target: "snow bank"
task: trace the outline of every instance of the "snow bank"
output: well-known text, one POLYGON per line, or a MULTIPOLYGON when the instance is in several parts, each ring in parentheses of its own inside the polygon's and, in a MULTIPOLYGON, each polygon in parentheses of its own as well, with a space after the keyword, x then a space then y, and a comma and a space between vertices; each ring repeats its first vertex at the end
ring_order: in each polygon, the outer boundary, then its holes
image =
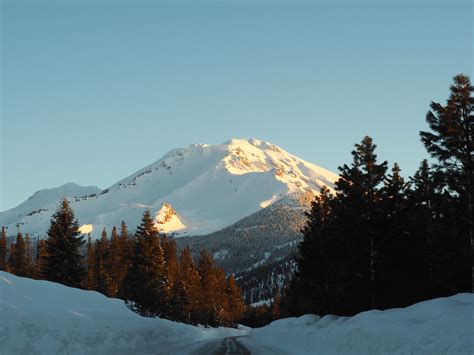
POLYGON ((121 300, 108 298, 97 292, 77 289, 50 282, 33 280, 19 277, 0 271, 0 354, 49 354, 188 354, 207 340, 212 339, 245 334, 246 330, 224 329, 206 329, 160 319, 144 318, 130 311, 121 300))
POLYGON ((269 353, 310 354, 427 354, 474 355, 474 333, 473 329, 474 319, 474 294, 459 294, 451 297, 436 299, 419 303, 406 308, 381 311, 375 310, 361 313, 351 318, 346 317, 305 315, 301 317, 278 320, 263 328, 253 330, 250 336, 240 339, 251 349, 265 350, 269 353))

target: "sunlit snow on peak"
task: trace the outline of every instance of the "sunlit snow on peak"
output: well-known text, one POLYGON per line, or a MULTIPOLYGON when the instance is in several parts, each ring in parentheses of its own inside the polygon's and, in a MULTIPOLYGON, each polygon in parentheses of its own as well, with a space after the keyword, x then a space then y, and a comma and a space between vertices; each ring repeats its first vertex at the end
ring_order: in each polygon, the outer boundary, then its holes
POLYGON ((91 224, 84 224, 79 227, 79 232, 83 234, 88 234, 93 232, 93 225, 91 224))
POLYGON ((182 223, 177 213, 169 203, 163 203, 161 208, 156 212, 155 217, 155 224, 159 231, 165 233, 172 233, 177 232, 186 228, 186 225, 182 223))
MULTIPOLYGON (((157 227, 164 233, 177 233, 181 236, 210 233, 236 222, 240 219, 269 206, 289 194, 308 191, 316 195, 322 186, 327 186, 331 189, 338 178, 336 174, 298 158, 272 143, 253 138, 243 139, 236 138, 218 145, 192 144, 185 148, 172 149, 160 159, 126 177, 103 191, 96 188, 76 188, 70 184, 65 194, 64 187, 41 192, 14 209, 0 213, 0 224, 7 226, 13 230, 19 222, 22 226, 22 231, 44 236, 51 218, 61 197, 68 197, 80 223, 90 225, 89 229, 82 229, 82 233, 97 232, 105 227, 119 226, 124 220, 132 232, 140 222, 143 212, 148 209, 156 218, 157 227)), ((100 237, 99 233, 92 233, 93 238, 100 237)))

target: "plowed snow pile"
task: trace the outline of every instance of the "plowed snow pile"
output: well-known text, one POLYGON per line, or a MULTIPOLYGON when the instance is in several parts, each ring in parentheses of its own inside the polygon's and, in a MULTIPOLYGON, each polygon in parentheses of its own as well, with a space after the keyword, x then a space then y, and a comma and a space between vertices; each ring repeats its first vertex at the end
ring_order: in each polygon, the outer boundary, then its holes
POLYGON ((474 354, 473 342, 474 338, 473 324, 474 310, 474 295, 465 293, 445 298, 440 298, 418 303, 406 308, 379 311, 375 310, 361 313, 353 317, 346 317, 305 315, 301 317, 278 320, 263 328, 253 329, 250 336, 242 339, 243 343, 254 349, 267 349, 261 354, 272 353, 305 354, 418 354, 430 355, 441 354, 453 355, 457 354, 468 355, 474 354))
POLYGON ((0 272, 0 354, 16 355, 25 354, 137 354, 185 354, 200 346, 199 342, 204 342, 210 339, 238 335, 242 335, 242 331, 224 328, 214 329, 206 329, 155 318, 144 318, 130 311, 121 300, 108 298, 97 292, 77 289, 50 282, 18 277, 5 272, 0 272))

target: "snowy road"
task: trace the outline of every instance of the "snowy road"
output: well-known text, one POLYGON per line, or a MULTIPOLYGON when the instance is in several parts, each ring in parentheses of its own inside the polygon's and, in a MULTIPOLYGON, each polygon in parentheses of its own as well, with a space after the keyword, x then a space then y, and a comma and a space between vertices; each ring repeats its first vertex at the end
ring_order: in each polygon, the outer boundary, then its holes
POLYGON ((208 343, 197 351, 197 355, 232 355, 236 354, 243 355, 249 355, 252 353, 237 339, 241 337, 226 337, 228 338, 221 339, 214 341, 208 343))

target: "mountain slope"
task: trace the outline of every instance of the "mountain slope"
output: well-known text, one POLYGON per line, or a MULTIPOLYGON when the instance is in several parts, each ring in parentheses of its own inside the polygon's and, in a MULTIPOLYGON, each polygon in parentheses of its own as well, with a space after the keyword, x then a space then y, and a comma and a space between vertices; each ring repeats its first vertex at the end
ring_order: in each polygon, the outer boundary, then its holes
POLYGON ((256 303, 270 299, 290 280, 295 268, 293 258, 297 251, 297 245, 302 239, 301 229, 306 222, 304 212, 308 210, 314 197, 313 193, 309 192, 301 193, 297 192, 284 197, 269 206, 242 219, 232 225, 207 235, 190 238, 181 238, 177 240, 178 249, 188 246, 197 259, 202 248, 208 250, 214 258, 219 266, 223 267, 227 274, 234 274, 243 291, 247 303, 256 303))
MULTIPOLYGON (((218 230, 268 206, 277 200, 292 193, 310 191, 316 194, 322 185, 332 187, 337 175, 294 156, 273 144, 253 139, 234 139, 219 145, 194 144, 184 149, 175 149, 166 154, 160 159, 99 193, 76 194, 71 203, 81 225, 88 225, 96 232, 105 227, 109 228, 113 225, 119 225, 123 219, 132 230, 138 224, 144 210, 149 209, 155 217, 159 228, 169 233, 177 232, 181 235, 193 235, 209 233, 218 230), (174 217, 163 221, 163 206, 171 206, 174 217)), ((44 234, 53 211, 50 200, 57 200, 57 194, 52 194, 47 207, 29 204, 29 200, 14 209, 0 213, 0 225, 14 226, 18 223, 22 223, 22 231, 34 234, 44 234), (30 215, 33 210, 38 212, 30 215)))
POLYGON ((308 208, 314 195, 309 193, 294 193, 279 200, 267 207, 244 218, 231 225, 220 230, 206 235, 177 239, 178 250, 185 246, 189 246, 194 255, 198 256, 201 249, 204 248, 210 252, 216 260, 229 274, 240 273, 253 269, 258 266, 283 258, 295 250, 298 243, 302 238, 301 229, 306 221, 304 213, 308 208))
POLYGON ((99 194, 101 191, 97 186, 81 186, 71 182, 56 188, 45 189, 37 191, 25 201, 16 207, 7 211, 0 213, 0 224, 9 227, 11 231, 15 230, 16 224, 19 224, 24 231, 33 231, 38 228, 42 230, 44 225, 49 224, 49 218, 56 208, 58 202, 61 198, 66 197, 73 200, 78 198, 78 196, 90 196, 99 194), (26 228, 24 228, 28 223, 31 224, 26 228))

